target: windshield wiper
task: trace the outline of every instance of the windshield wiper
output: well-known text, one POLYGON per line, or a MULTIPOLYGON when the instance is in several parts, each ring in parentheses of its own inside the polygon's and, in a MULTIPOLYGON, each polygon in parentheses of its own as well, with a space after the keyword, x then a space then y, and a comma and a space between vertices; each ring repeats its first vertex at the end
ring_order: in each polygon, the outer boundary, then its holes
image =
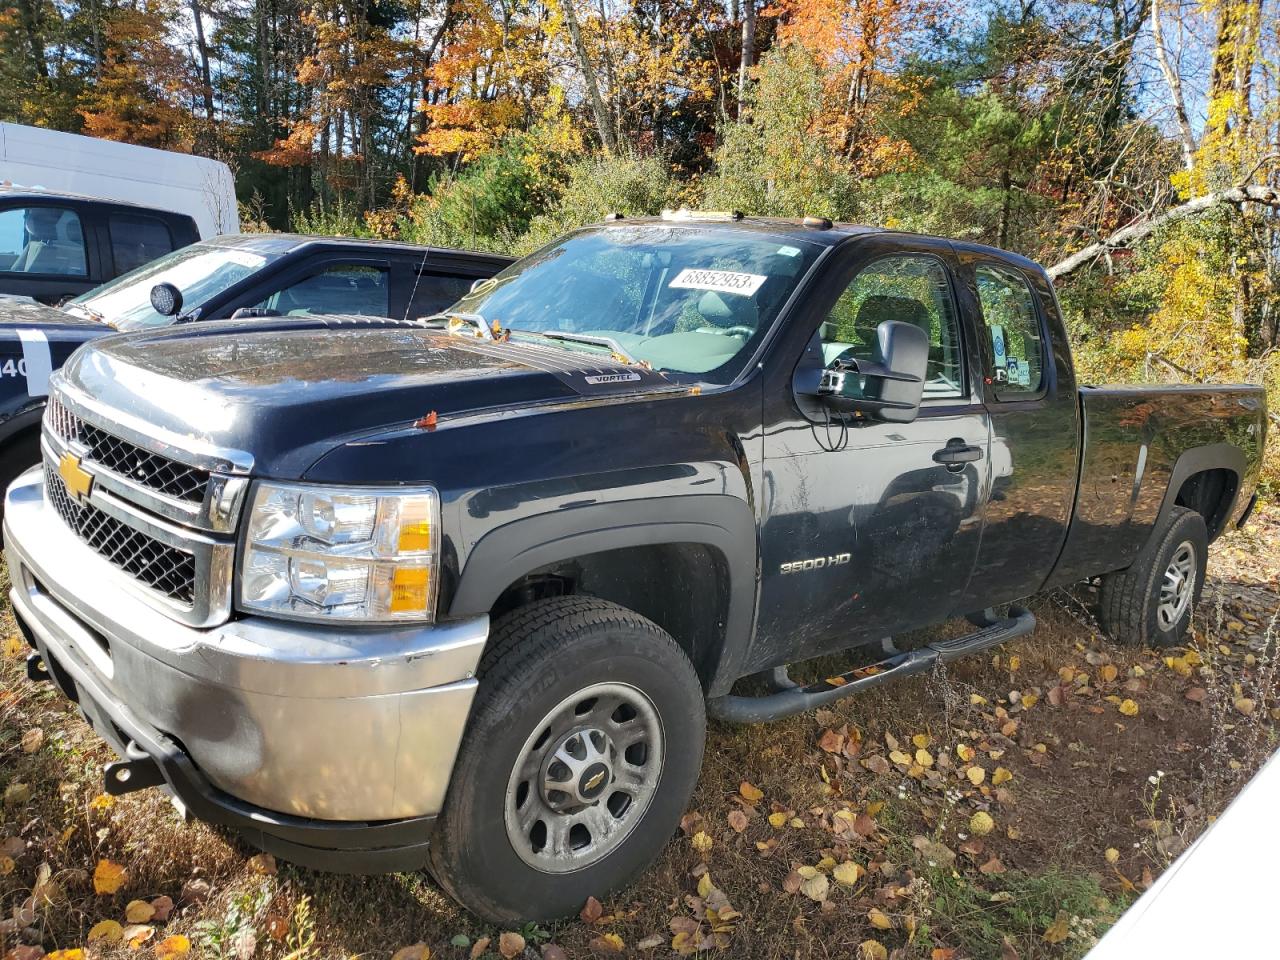
POLYGON ((447 323, 451 320, 457 319, 470 324, 478 329, 483 339, 492 340, 496 339, 492 328, 482 315, 476 313, 457 311, 443 311, 425 318, 424 322, 429 324, 433 321, 443 320, 447 323))
POLYGON ((633 356, 613 337, 572 333, 557 331, 535 331, 517 330, 516 333, 527 334, 553 340, 603 347, 608 349, 625 363, 635 365, 641 362, 633 356))

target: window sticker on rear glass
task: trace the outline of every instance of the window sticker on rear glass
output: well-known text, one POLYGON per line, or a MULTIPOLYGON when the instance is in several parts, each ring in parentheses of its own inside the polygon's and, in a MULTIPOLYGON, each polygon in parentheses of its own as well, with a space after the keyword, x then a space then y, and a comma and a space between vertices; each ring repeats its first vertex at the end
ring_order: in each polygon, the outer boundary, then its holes
POLYGON ((668 285, 672 288, 708 290, 745 296, 753 296, 768 277, 761 275, 717 270, 685 268, 668 285))
POLYGON ((257 269, 264 265, 266 261, 265 257, 250 252, 233 250, 226 253, 226 259, 230 262, 251 269, 257 269))

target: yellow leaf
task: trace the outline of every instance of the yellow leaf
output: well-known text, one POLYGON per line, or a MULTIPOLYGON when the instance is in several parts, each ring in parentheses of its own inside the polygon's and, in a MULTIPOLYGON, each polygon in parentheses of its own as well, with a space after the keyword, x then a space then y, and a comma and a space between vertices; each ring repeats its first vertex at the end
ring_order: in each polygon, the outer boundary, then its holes
POLYGON ((1118 862, 1120 854, 1116 848, 1107 848, 1104 855, 1107 862, 1114 865, 1118 862))
POLYGON ((928 750, 922 748, 915 751, 915 759, 916 763, 925 768, 933 767, 934 757, 928 750))
POLYGON ((740 795, 750 803, 757 803, 763 798, 764 794, 760 789, 748 782, 743 781, 740 786, 740 795))
POLYGON ((787 822, 788 818, 787 813, 780 811, 769 814, 768 820, 771 826, 775 828, 782 828, 787 822))
POLYGON ((525 937, 516 932, 508 931, 502 933, 499 938, 499 952, 505 960, 512 960, 524 953, 526 945, 525 937))
POLYGON ((975 755, 974 749, 967 744, 961 743, 956 746, 955 751, 960 760, 967 763, 972 761, 975 755))
POLYGON ((864 872, 862 867, 851 861, 844 861, 835 867, 832 874, 837 883, 844 886, 852 886, 856 884, 864 872))
POLYGON ((1139 707, 1137 703, 1131 699, 1125 699, 1119 704, 1118 709, 1121 714, 1129 717, 1136 716, 1139 712, 1139 707))
POLYGON ((827 876, 815 870, 813 875, 803 880, 800 889, 803 894, 816 902, 822 902, 826 900, 829 889, 829 882, 827 876))
POLYGON ((1034 693, 1023 694, 1020 700, 1023 709, 1028 710, 1032 708, 1039 701, 1039 696, 1034 693))
POLYGON ((1245 716, 1250 716, 1254 712, 1255 706, 1254 700, 1247 697, 1239 697, 1234 700, 1234 706, 1237 711, 1245 716))
MULTIPOLYGON (((426 943, 419 942, 414 944, 401 948, 393 954, 391 960, 430 960, 431 952, 426 943)), ((157 952, 159 952, 161 945, 157 945, 157 952)))
POLYGON ((802 829, 805 825, 804 821, 798 817, 793 817, 789 822, 790 826, 795 829, 802 829))
POLYGON ((1118 676, 1118 668, 1113 664, 1107 664, 1101 667, 1099 675, 1104 682, 1110 683, 1115 681, 1118 676))
POLYGON ((887 915, 877 908, 872 907, 867 914, 870 923, 878 929, 885 930, 889 930, 894 928, 894 923, 887 915))
POLYGON ((13 872, 16 866, 14 859, 6 855, 0 855, 0 876, 6 876, 13 872))
POLYGON ((107 794, 100 794, 90 801, 89 807, 96 811, 104 811, 111 808, 114 804, 115 798, 107 794))
POLYGON ((697 886, 698 895, 705 899, 714 888, 709 872, 705 872, 699 879, 697 886))
POLYGON ((980 766, 974 765, 966 769, 965 774, 969 781, 975 786, 979 786, 985 781, 986 773, 985 769, 980 766))
POLYGON ((247 868, 252 872, 260 875, 267 876, 275 875, 278 869, 275 858, 272 854, 263 852, 250 857, 246 863, 247 868))
POLYGON ((918 749, 925 749, 930 745, 931 739, 929 735, 924 733, 913 735, 912 739, 913 745, 918 749))
POLYGON ((123 938, 130 950, 138 950, 154 935, 154 928, 148 925, 129 925, 123 929, 123 938))
POLYGON ((911 757, 907 754, 899 750, 895 750, 890 752, 890 759, 894 764, 909 765, 911 762, 911 757))
POLYGON ((1013 779, 1012 773, 1004 767, 997 767, 992 776, 992 785, 999 786, 1013 779))
POLYGON ((140 924, 151 920, 155 913, 155 909, 147 901, 139 900, 133 900, 128 903, 125 909, 125 918, 129 923, 140 924))
MULTIPOLYGON (((187 937, 179 934, 166 937, 155 946, 154 951, 158 960, 169 960, 173 958, 185 956, 190 950, 191 944, 187 937)), ((423 954, 414 960, 428 960, 430 953, 429 949, 424 949, 423 954)))
POLYGON ((711 850, 713 843, 712 838, 704 831, 698 831, 691 839, 692 847, 698 852, 704 854, 711 850))
POLYGON ((56 950, 46 955, 44 960, 85 960, 85 954, 83 950, 78 948, 56 950))
POLYGON ((1011 672, 1015 672, 1019 670, 1021 665, 1021 661, 1019 655, 1010 655, 1008 662, 1008 668, 1011 672))
POLYGON ((121 924, 111 919, 105 919, 94 925, 88 932, 87 939, 88 943, 95 943, 100 941, 108 943, 114 943, 121 940, 123 931, 121 924))
POLYGON ((1057 944, 1067 939, 1069 932, 1069 920, 1066 911, 1059 911, 1054 921, 1044 933, 1043 939, 1050 944, 1057 944))
POLYGON ((969 824, 971 832, 978 836, 984 836, 990 833, 994 828, 995 824, 993 818, 986 811, 978 811, 971 816, 969 824))
POLYGON ((127 873, 124 867, 111 861, 103 859, 98 862, 93 875, 93 884, 95 892, 99 895, 110 895, 115 893, 123 886, 127 879, 127 873))
MULTIPOLYGON (((986 698, 976 693, 970 693, 970 701, 971 705, 979 706, 984 705, 988 702, 986 698)), ((877 946, 881 946, 878 943, 877 946)))
POLYGON ((887 950, 882 944, 877 941, 868 939, 862 942, 858 948, 858 954, 859 960, 887 960, 888 954, 887 950))
POLYGON ((606 933, 592 941, 592 942, 619 953, 625 949, 625 943, 621 937, 615 933, 606 933))

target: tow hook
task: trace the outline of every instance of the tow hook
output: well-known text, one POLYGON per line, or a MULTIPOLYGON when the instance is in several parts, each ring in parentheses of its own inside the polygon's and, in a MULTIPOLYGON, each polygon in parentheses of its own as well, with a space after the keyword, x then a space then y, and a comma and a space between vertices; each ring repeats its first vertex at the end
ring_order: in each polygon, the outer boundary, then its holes
POLYGON ((42 656, 39 652, 31 652, 26 659, 26 672, 28 679, 34 682, 49 682, 51 678, 42 656))
POLYGON ((165 780, 159 765, 131 739, 126 747, 126 759, 107 763, 104 769, 104 789, 107 794, 117 796, 161 785, 165 780))

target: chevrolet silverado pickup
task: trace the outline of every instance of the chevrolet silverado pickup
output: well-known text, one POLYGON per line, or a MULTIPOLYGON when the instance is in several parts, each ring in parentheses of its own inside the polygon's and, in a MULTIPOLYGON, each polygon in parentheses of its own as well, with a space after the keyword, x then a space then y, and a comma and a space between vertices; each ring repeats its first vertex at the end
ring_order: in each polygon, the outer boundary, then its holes
MULTIPOLYGON (((81 343, 117 331, 153 329, 175 323, 232 318, 259 318, 259 326, 302 327, 308 317, 337 314, 406 319, 431 315, 455 302, 476 281, 490 277, 511 262, 512 257, 376 241, 275 234, 228 235, 195 244, 194 225, 171 254, 172 245, 130 248, 128 271, 113 281, 97 286, 59 308, 16 297, 0 297, 0 490, 40 459, 39 436, 49 377, 81 343)), ((40 211, 61 210, 64 218, 76 212, 47 204, 40 211)), ((0 206, 0 243, 5 214, 0 206)))
POLYGON ((121 756, 104 771, 109 793, 163 785, 181 807, 297 864, 352 872, 428 868, 445 890, 480 916, 503 923, 562 916, 628 882, 669 840, 699 776, 707 716, 738 722, 783 717, 991 646, 1034 628, 1023 598, 1053 586, 1101 576, 1101 622, 1122 643, 1175 644, 1185 633, 1202 584, 1208 543, 1247 519, 1259 474, 1266 415, 1263 391, 1250 386, 1100 388, 1078 384, 1051 284, 1036 263, 986 246, 813 220, 797 222, 685 213, 584 227, 507 268, 423 324, 261 331, 214 323, 104 337, 80 349, 52 380, 42 439, 43 462, 10 487, 4 523, 13 608, 32 651, 28 675, 57 684, 121 756), (845 649, 856 666, 843 676, 797 683, 787 666, 845 649), (941 641, 923 627, 967 616, 969 631, 941 641))

